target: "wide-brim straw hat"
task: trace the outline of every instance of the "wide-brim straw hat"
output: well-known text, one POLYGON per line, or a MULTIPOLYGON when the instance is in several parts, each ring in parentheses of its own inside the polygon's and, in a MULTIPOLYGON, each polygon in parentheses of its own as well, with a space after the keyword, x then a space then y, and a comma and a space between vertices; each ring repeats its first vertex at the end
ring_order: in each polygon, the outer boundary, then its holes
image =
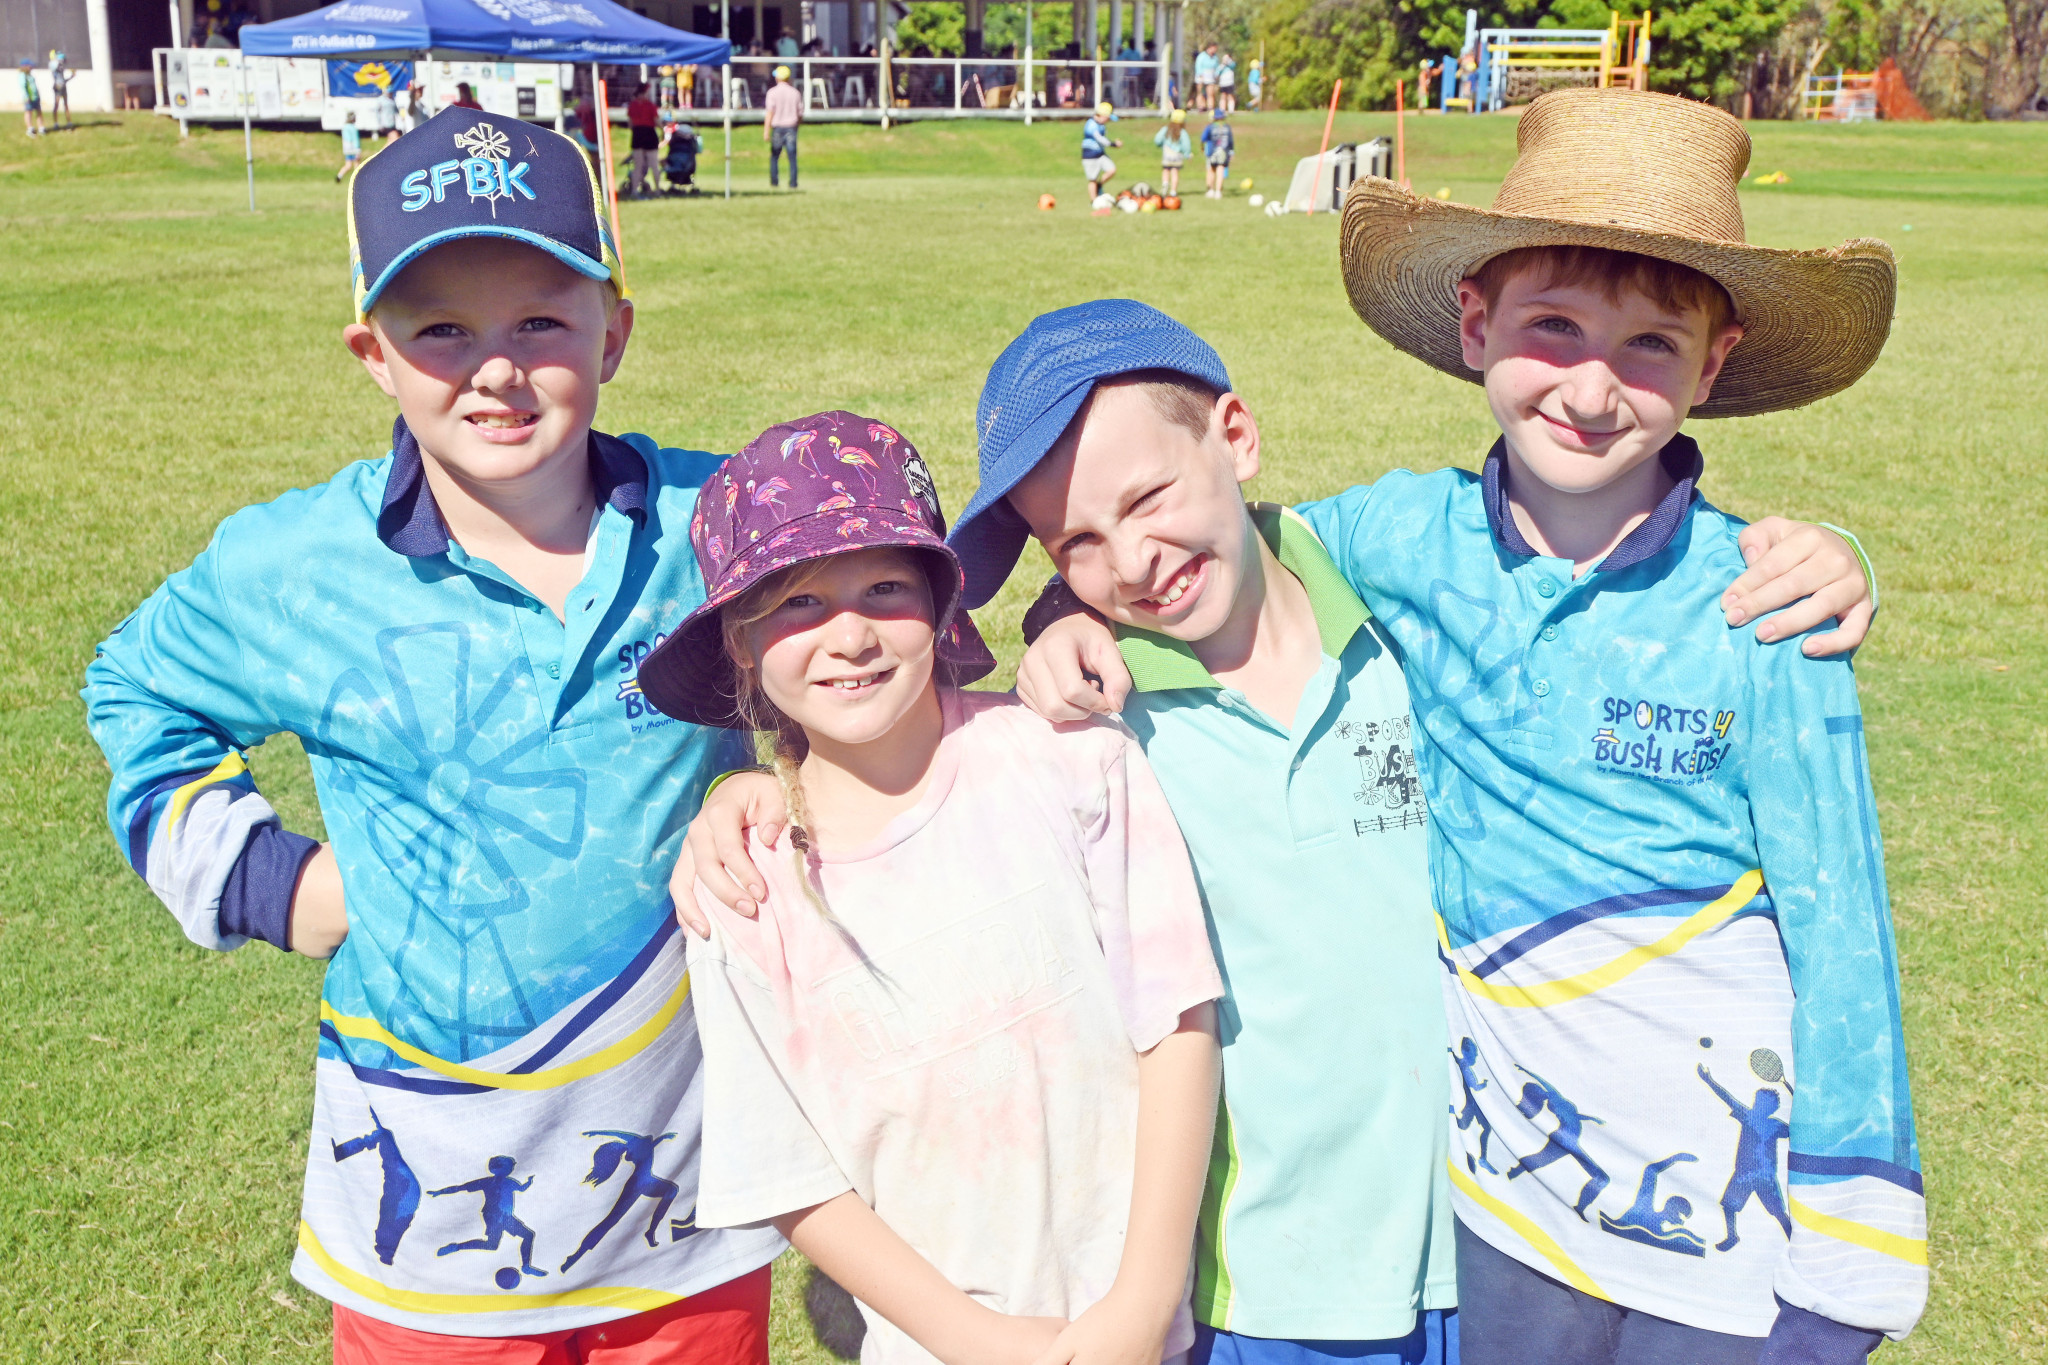
POLYGON ((1849 387, 1872 366, 1885 343, 1894 313, 1897 268, 1890 247, 1876 239, 1855 239, 1825 250, 1781 250, 1748 245, 1737 190, 1749 163, 1751 143, 1737 119, 1708 104, 1652 92, 1584 89, 1546 93, 1521 116, 1517 157, 1490 210, 1418 197, 1379 177, 1357 180, 1346 197, 1341 232, 1341 264, 1353 308, 1370 327, 1394 346, 1455 377, 1483 382, 1462 358, 1456 285, 1490 259, 1517 248, 1576 245, 1637 253, 1679 263, 1704 273, 1725 287, 1745 330, 1696 416, 1741 416, 1799 407, 1849 387))

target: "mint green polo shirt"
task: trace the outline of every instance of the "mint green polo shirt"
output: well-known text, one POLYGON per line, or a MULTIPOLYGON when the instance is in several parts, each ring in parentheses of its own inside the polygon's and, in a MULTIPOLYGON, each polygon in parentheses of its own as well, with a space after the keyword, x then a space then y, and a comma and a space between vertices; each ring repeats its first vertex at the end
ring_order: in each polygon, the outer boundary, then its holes
POLYGON ((1324 656, 1289 726, 1273 720, 1210 674, 1184 642, 1125 628, 1118 637, 1134 686, 1122 714, 1141 740, 1187 841, 1203 892, 1226 993, 1220 1005, 1224 1093, 1200 1223, 1195 1316, 1207 1325, 1243 1335, 1300 1340, 1379 1340, 1409 1333, 1418 1310, 1455 1306, 1455 1268, 1447 1158, 1448 1064, 1426 855, 1428 815, 1414 762, 1408 695, 1398 654, 1306 523, 1289 510, 1254 504, 1253 521, 1284 567, 1304 584, 1319 626, 1324 656))

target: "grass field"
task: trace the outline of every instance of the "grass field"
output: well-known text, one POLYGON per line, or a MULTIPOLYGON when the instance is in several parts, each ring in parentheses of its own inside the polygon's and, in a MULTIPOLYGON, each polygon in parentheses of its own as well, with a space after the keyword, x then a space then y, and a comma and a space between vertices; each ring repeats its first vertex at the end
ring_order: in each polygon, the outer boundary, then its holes
MULTIPOLYGON (((259 133, 259 214, 245 210, 239 129, 178 138, 168 121, 133 115, 32 142, 10 122, 0 134, 0 314, 13 324, 0 411, 0 519, 8 549, 0 621, 0 1359, 163 1362, 323 1360, 325 1306, 287 1279, 310 1096, 319 965, 256 947, 224 957, 193 950, 121 861, 102 819, 107 771, 85 732, 76 691, 95 642, 204 543, 218 518, 384 449, 391 410, 338 343, 348 312, 337 138, 259 133)), ((1902 257, 1898 322, 1884 359, 1855 391, 1797 414, 1694 424, 1708 454, 1707 495, 1740 513, 1820 517, 1856 528, 1882 569, 1885 606, 1860 668, 1900 946, 1932 1231, 1934 1297, 1920 1331, 1880 1360, 2048 1361, 2047 1007, 2041 980, 2048 916, 2041 813, 2048 805, 2048 493, 2040 326, 2048 301, 2048 126, 1763 126, 1753 171, 1786 170, 1790 184, 1744 190, 1751 239, 1791 247, 1884 236, 1902 257)), ((954 509, 973 486, 973 403, 987 363, 1038 311, 1100 295, 1130 294, 1172 311, 1215 341, 1265 426, 1268 498, 1317 496, 1392 468, 1475 463, 1491 437, 1479 391, 1396 355, 1354 321, 1337 282, 1333 218, 1279 220, 1194 197, 1180 214, 1091 220, 1081 204, 1072 125, 810 129, 800 195, 768 196, 759 132, 735 132, 735 197, 622 206, 638 330, 599 424, 727 451, 773 420, 840 405, 890 419, 924 448, 954 509)), ((1409 170, 1419 189, 1484 204, 1512 156, 1514 124, 1501 118, 1410 121, 1409 170)), ((1239 170, 1272 191, 1321 130, 1317 117, 1243 118, 1239 170)), ((260 779, 294 829, 320 830, 302 754, 285 738, 255 755, 260 779)), ((800 1314, 801 1274, 786 1274, 777 1315, 777 1361, 824 1360, 800 1314)), ((984 616, 984 632, 1013 659, 1023 576, 984 616)), ((1126 175, 1144 172, 1151 125, 1127 122, 1126 175)), ((1341 138, 1390 132, 1385 116, 1344 116, 1341 138)), ((718 133, 709 129, 706 182, 718 185, 718 133)))

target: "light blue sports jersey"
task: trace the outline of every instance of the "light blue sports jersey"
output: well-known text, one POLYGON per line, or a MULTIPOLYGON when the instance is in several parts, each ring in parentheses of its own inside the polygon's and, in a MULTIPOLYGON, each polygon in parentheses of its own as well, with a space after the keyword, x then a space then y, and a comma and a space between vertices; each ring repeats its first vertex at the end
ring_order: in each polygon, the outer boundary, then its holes
POLYGON ((1458 1217, 1498 1250, 1592 1295, 1707 1330, 1762 1337, 1777 1316, 1773 1294, 1839 1322, 1901 1337, 1920 1316, 1927 1288, 1924 1206, 1907 1080, 1891 923, 1853 671, 1845 659, 1814 659, 1726 626, 1717 599, 1743 567, 1736 521, 1694 495, 1698 449, 1681 436, 1663 454, 1678 487, 1603 563, 1574 580, 1571 562, 1534 554, 1507 514, 1498 445, 1485 472, 1400 473, 1301 510, 1404 654, 1431 817, 1430 858, 1451 1030, 1458 1217))
POLYGON ((1133 629, 1118 632, 1134 685, 1123 710, 1165 792, 1194 860, 1227 993, 1218 1008, 1224 1083, 1200 1220, 1194 1307, 1198 1322, 1249 1338, 1355 1342, 1408 1337, 1420 1311, 1454 1306, 1456 1287, 1444 1113, 1449 1097, 1441 1062, 1445 1044, 1426 867, 1428 812, 1415 770, 1406 684, 1396 654, 1300 517, 1262 504, 1252 517, 1284 568, 1303 583, 1320 630, 1323 658, 1290 721, 1281 724, 1217 681, 1183 642, 1133 629))
POLYGON ((718 457, 593 435, 592 469, 601 502, 585 573, 560 619, 497 568, 450 540, 424 478, 418 447, 400 422, 393 454, 228 518, 192 566, 170 578, 100 649, 84 689, 91 727, 113 770, 108 816, 131 862, 201 947, 237 947, 218 922, 223 886, 275 814, 253 786, 242 751, 281 731, 303 741, 346 890, 350 933, 326 972, 321 1005, 313 1128, 294 1277, 354 1310, 419 1330, 486 1337, 564 1329, 659 1307, 766 1264, 782 1245, 772 1232, 698 1232, 693 1219, 701 1090, 698 1042, 666 879, 707 780, 737 757, 732 736, 661 717, 638 694, 637 663, 704 593, 686 533, 699 487, 718 457))

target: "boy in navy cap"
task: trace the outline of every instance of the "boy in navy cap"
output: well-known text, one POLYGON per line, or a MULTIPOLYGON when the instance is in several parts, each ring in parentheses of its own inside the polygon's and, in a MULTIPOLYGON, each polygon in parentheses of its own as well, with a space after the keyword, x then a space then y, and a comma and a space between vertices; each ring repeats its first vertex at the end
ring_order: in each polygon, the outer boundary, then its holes
POLYGON ((337 1362, 592 1359, 766 1365, 767 1267, 783 1244, 771 1230, 699 1231, 694 1219, 702 1076, 683 958, 662 880, 708 777, 734 758, 725 734, 662 717, 639 694, 637 663, 704 592, 686 537, 699 488, 718 458, 592 430, 600 389, 621 363, 634 315, 588 161, 568 138, 517 120, 451 107, 364 165, 349 187, 355 320, 344 341, 399 409, 389 454, 227 519, 192 566, 174 576, 102 645, 85 687, 90 725, 113 770, 109 819, 128 859, 199 946, 228 951, 253 938, 330 961, 322 990, 314 1114, 294 1277, 333 1301, 337 1362), (286 832, 254 784, 243 751, 287 730, 308 749, 331 844, 286 832))

